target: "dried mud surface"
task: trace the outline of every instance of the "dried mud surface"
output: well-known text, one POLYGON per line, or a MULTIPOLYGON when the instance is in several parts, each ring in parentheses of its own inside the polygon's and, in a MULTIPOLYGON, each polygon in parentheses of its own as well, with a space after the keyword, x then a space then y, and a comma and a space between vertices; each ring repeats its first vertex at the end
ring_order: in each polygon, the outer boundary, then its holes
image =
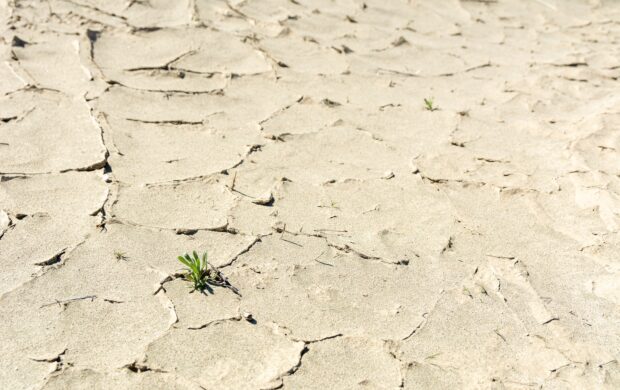
POLYGON ((0 0, 0 357, 0 389, 349 389, 353 388, 524 389, 620 389, 620 3, 616 1, 504 0, 387 1, 363 0, 0 0), (215 286, 207 295, 194 294, 180 277, 176 255, 191 250, 208 250, 212 261, 240 292, 215 286), (437 110, 425 110, 423 99, 432 97, 437 110))

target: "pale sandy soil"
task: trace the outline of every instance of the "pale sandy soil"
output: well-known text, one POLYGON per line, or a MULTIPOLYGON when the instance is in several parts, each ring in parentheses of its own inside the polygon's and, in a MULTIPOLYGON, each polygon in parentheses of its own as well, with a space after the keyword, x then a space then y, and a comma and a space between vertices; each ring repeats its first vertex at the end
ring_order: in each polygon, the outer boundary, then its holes
POLYGON ((620 1, 502 0, 468 1, 329 0, 0 0, 0 389, 569 389, 620 389, 620 1), (209 295, 192 294, 175 256, 191 250, 205 251, 241 294, 216 286, 209 295), (423 99, 432 97, 437 110, 425 110, 423 99))

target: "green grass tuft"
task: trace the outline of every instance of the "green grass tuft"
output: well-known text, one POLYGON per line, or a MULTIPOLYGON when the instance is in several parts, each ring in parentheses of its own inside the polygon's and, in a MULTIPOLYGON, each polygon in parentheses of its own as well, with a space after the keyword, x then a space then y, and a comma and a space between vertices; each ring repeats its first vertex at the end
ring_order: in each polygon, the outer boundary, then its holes
POLYGON ((194 291, 196 291, 213 293, 213 291, 210 287, 210 285, 229 289, 234 293, 241 296, 238 290, 233 286, 229 282, 218 269, 211 265, 208 261, 207 251, 203 253, 202 257, 199 257, 196 251, 193 251, 192 255, 186 254, 177 257, 180 262, 187 267, 184 278, 193 284, 194 291))
POLYGON ((184 256, 178 256, 178 260, 188 268, 185 278, 193 283, 195 290, 203 291, 206 287, 210 276, 209 265, 207 259, 207 252, 204 253, 200 259, 196 251, 193 251, 193 257, 186 253, 184 256))
POLYGON ((433 98, 424 98, 424 101, 425 109, 432 112, 433 111, 438 110, 438 107, 433 105, 435 104, 434 103, 433 98))

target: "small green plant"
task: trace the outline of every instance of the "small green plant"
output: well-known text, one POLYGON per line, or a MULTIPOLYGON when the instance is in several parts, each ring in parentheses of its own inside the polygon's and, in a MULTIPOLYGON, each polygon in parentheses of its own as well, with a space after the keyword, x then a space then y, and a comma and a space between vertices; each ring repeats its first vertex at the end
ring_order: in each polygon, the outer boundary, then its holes
POLYGON ((116 260, 127 260, 127 258, 126 253, 118 250, 114 252, 114 257, 115 255, 116 260))
POLYGON ((211 279, 211 274, 207 258, 207 251, 202 255, 202 259, 198 256, 197 252, 193 250, 193 257, 186 253, 184 256, 178 256, 178 260, 186 266, 188 270, 185 276, 187 280, 193 283, 194 289, 202 292, 207 286, 208 281, 211 279))
POLYGON ((338 203, 330 199, 330 201, 329 205, 322 204, 317 206, 317 207, 324 208, 331 208, 340 210, 340 208, 338 205, 338 203))
POLYGON ((185 279, 193 283, 193 289, 202 292, 207 291, 211 292, 209 285, 217 286, 230 289, 234 293, 241 296, 238 290, 228 282, 218 269, 209 264, 207 260, 207 252, 203 253, 202 257, 199 257, 196 251, 193 251, 192 256, 186 253, 182 256, 177 257, 180 262, 185 265, 188 269, 184 275, 185 279))
POLYGON ((434 105, 434 99, 432 98, 424 98, 424 101, 425 109, 432 112, 438 109, 439 108, 434 105))

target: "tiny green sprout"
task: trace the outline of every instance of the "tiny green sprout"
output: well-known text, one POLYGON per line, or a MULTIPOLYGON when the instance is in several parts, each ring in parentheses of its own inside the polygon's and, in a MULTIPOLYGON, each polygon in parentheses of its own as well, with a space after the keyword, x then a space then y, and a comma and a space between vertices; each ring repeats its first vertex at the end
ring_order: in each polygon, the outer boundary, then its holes
POLYGON ((185 279, 193 283, 193 289, 202 292, 207 291, 212 292, 208 285, 218 286, 229 289, 234 293, 240 296, 239 291, 233 286, 227 280, 218 269, 209 264, 207 260, 207 252, 203 253, 202 257, 199 257, 196 251, 193 251, 192 255, 186 254, 177 257, 180 262, 188 268, 184 276, 185 279))
POLYGON ((205 289, 210 278, 210 274, 209 265, 207 259, 207 252, 203 253, 202 258, 199 257, 196 251, 193 251, 193 257, 186 253, 184 256, 178 256, 178 260, 188 268, 188 270, 185 276, 187 280, 193 283, 194 289, 202 292, 205 289))
POLYGON ((425 109, 432 112, 433 111, 438 110, 438 107, 434 106, 434 99, 432 98, 424 98, 424 101, 425 109))
POLYGON ((126 253, 118 250, 117 249, 114 253, 115 258, 120 261, 121 260, 127 260, 127 258, 126 253))
POLYGON ((340 207, 339 208, 338 203, 330 199, 329 204, 329 205, 322 204, 317 206, 317 207, 324 208, 329 208, 338 209, 339 211, 340 207))

